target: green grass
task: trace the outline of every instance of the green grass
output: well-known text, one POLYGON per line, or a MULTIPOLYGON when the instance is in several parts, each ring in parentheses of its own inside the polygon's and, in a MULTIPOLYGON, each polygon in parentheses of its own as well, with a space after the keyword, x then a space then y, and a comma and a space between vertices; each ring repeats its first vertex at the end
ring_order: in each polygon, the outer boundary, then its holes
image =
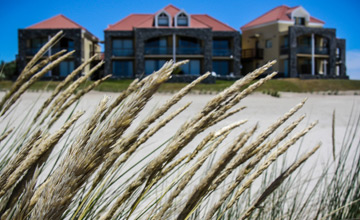
MULTIPOLYGON (((257 91, 263 92, 264 91, 295 92, 299 93, 329 91, 337 91, 360 90, 360 80, 347 80, 333 79, 323 80, 325 79, 317 80, 318 79, 311 80, 289 79, 274 79, 261 86, 257 91)), ((107 81, 98 86, 95 90, 109 92, 116 92, 123 91, 133 80, 107 80, 107 81)), ((234 81, 217 80, 215 84, 201 84, 196 86, 194 90, 203 93, 217 92, 221 91, 232 84, 234 81)), ((53 90, 59 82, 57 81, 38 81, 29 89, 32 91, 49 90, 53 90)), ((187 83, 165 83, 160 87, 159 92, 174 92, 185 86, 187 83)), ((8 90, 13 83, 10 81, 0 81, 0 90, 8 90)))

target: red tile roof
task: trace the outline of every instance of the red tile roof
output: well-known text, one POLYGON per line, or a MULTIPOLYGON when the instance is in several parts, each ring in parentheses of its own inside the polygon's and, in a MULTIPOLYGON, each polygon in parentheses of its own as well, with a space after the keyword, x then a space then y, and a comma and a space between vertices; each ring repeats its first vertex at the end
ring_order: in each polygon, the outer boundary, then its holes
MULTIPOLYGON (((259 25, 264 24, 275 21, 291 21, 290 13, 294 10, 302 6, 289 7, 285 5, 283 5, 275 8, 271 10, 257 18, 252 21, 241 27, 241 31, 247 28, 259 25)), ((310 22, 319 23, 325 24, 324 23, 326 22, 321 21, 321 20, 314 17, 310 16, 310 22)))
POLYGON ((28 27, 25 29, 81 29, 86 31, 90 34, 98 39, 97 37, 92 34, 86 29, 82 26, 73 21, 65 16, 61 14, 55 16, 28 27))
MULTIPOLYGON (((155 27, 154 22, 155 15, 163 10, 167 12, 171 17, 171 22, 176 14, 182 10, 170 4, 164 8, 160 10, 154 14, 132 14, 126 17, 113 25, 108 25, 107 31, 129 31, 134 29, 132 28, 174 28, 173 26, 167 27, 155 27)), ((235 29, 206 14, 202 15, 198 14, 189 15, 191 16, 190 26, 186 27, 175 27, 178 28, 210 28, 214 31, 236 31, 235 29)))

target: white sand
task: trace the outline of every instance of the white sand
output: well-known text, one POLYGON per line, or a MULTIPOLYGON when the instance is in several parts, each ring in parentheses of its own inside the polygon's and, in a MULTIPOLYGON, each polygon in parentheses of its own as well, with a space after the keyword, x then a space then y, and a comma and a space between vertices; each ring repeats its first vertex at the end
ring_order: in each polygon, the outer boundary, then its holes
MULTIPOLYGON (((260 128, 257 133, 262 131, 284 113, 308 96, 308 100, 305 105, 287 124, 303 114, 307 116, 296 130, 299 131, 315 120, 319 120, 319 123, 302 141, 300 152, 308 151, 321 141, 323 145, 317 154, 313 156, 306 166, 308 171, 313 166, 315 162, 319 165, 323 164, 332 159, 332 143, 331 139, 332 133, 332 113, 335 108, 336 112, 336 150, 339 151, 347 125, 353 108, 356 115, 358 116, 360 111, 360 96, 350 95, 297 94, 298 93, 281 93, 281 97, 277 98, 257 93, 251 95, 242 101, 238 106, 247 106, 246 109, 220 123, 209 130, 214 130, 238 120, 246 119, 250 120, 245 125, 234 131, 225 143, 229 143, 245 128, 250 128, 259 122, 260 128)), ((191 106, 146 143, 145 147, 135 157, 141 158, 149 152, 153 148, 160 145, 163 141, 172 136, 185 120, 189 119, 203 107, 214 95, 200 95, 190 94, 180 101, 171 111, 191 101, 191 106)), ((41 106, 38 104, 33 108, 34 103, 42 103, 49 93, 29 93, 24 94, 20 103, 10 115, 0 122, 0 132, 8 122, 13 126, 24 123, 23 118, 30 109, 32 114, 41 106)), ((87 118, 94 110, 94 108, 104 95, 108 95, 113 99, 118 95, 115 93, 89 92, 80 102, 77 109, 88 111, 82 118, 87 118)), ((133 123, 133 127, 138 123, 157 106, 164 102, 171 97, 171 94, 156 94, 140 115, 137 120, 133 123)), ((297 153, 297 148, 300 144, 296 146, 292 147, 287 155, 290 164, 295 158, 297 153)), ((190 151, 200 139, 203 134, 193 141, 183 152, 190 151)), ((359 142, 360 135, 357 135, 355 143, 359 142)), ((52 130, 54 130, 62 123, 57 123, 52 130)), ((4 96, 4 92, 0 92, 0 97, 4 96)), ((353 117, 351 124, 355 121, 353 117)), ((66 119, 67 115, 62 118, 66 119)))

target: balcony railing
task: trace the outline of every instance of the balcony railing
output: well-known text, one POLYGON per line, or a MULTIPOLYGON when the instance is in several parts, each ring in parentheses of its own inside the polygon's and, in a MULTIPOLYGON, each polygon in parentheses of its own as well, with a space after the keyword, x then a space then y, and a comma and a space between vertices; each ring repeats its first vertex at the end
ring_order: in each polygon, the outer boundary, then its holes
POLYGON ((320 54, 324 55, 329 54, 329 51, 327 47, 316 47, 315 50, 315 54, 320 54))
MULTIPOLYGON (((312 49, 311 46, 298 46, 297 49, 297 53, 306 54, 310 54, 312 53, 312 49)), ((329 51, 327 47, 315 47, 315 54, 319 54, 324 55, 329 54, 329 51)))
POLYGON ((145 54, 148 55, 171 55, 173 50, 172 51, 172 47, 145 47, 145 54))
POLYGON ((201 54, 203 53, 203 49, 199 47, 178 47, 176 51, 176 54, 185 55, 196 55, 201 54))
POLYGON ((242 58, 247 59, 263 59, 263 53, 264 51, 265 50, 257 48, 259 49, 246 49, 242 50, 242 58))
MULTIPOLYGON (((69 48, 59 47, 52 47, 54 48, 50 48, 47 52, 45 52, 44 56, 47 56, 49 54, 49 50, 50 50, 52 55, 65 49, 65 50, 70 51, 74 50, 74 48, 71 48, 67 47, 69 48)), ((26 51, 26 55, 29 56, 33 56, 42 48, 27 48, 26 51)))
POLYGON ((133 56, 134 54, 134 50, 131 48, 119 48, 117 49, 113 49, 112 51, 112 55, 115 56, 133 56))
POLYGON ((213 56, 230 56, 232 53, 231 49, 218 49, 214 48, 213 51, 213 56))

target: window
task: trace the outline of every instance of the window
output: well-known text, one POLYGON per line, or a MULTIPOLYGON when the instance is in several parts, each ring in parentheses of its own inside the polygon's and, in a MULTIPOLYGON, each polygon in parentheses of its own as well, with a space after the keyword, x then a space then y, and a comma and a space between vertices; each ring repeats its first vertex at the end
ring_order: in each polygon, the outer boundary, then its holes
POLYGON ((188 23, 188 16, 184 13, 180 13, 177 17, 177 26, 186 26, 190 25, 188 23))
POLYGON ((112 47, 113 55, 116 56, 132 56, 134 51, 133 50, 133 40, 131 39, 114 39, 112 42, 112 47))
POLYGON ((71 73, 74 69, 74 61, 64 61, 60 63, 60 77, 65 77, 71 73))
POLYGON ((286 59, 284 61, 284 77, 288 77, 289 75, 289 61, 290 60, 286 59))
POLYGON ((113 61, 113 70, 112 72, 114 77, 119 78, 132 78, 133 76, 133 61, 113 61))
POLYGON ((272 40, 268 39, 267 41, 266 39, 265 46, 267 48, 271 48, 272 46, 272 40))
POLYGON ((294 17, 295 23, 295 25, 305 25, 305 18, 303 17, 294 17))
POLYGON ((145 60, 145 74, 148 75, 153 73, 153 72, 158 70, 165 64, 166 60, 145 60))
POLYGON ((158 26, 169 26, 169 19, 167 14, 163 12, 159 14, 158 17, 158 26))
POLYGON ((225 40, 214 39, 213 42, 213 55, 218 56, 227 56, 231 55, 230 44, 229 40, 225 40))
POLYGON ((200 75, 200 60, 190 60, 189 62, 181 66, 181 73, 185 75, 200 75))
POLYGON ((185 37, 180 37, 178 42, 178 46, 177 53, 180 54, 200 54, 201 52, 201 41, 195 38, 185 37))
POLYGON ((168 47, 168 42, 167 37, 161 37, 159 38, 154 38, 149 40, 145 42, 145 54, 171 54, 172 52, 170 47, 168 47))
POLYGON ((218 61, 213 61, 213 71, 218 75, 224 76, 225 75, 229 75, 230 71, 229 67, 230 62, 228 61, 222 61, 216 60, 218 61))

